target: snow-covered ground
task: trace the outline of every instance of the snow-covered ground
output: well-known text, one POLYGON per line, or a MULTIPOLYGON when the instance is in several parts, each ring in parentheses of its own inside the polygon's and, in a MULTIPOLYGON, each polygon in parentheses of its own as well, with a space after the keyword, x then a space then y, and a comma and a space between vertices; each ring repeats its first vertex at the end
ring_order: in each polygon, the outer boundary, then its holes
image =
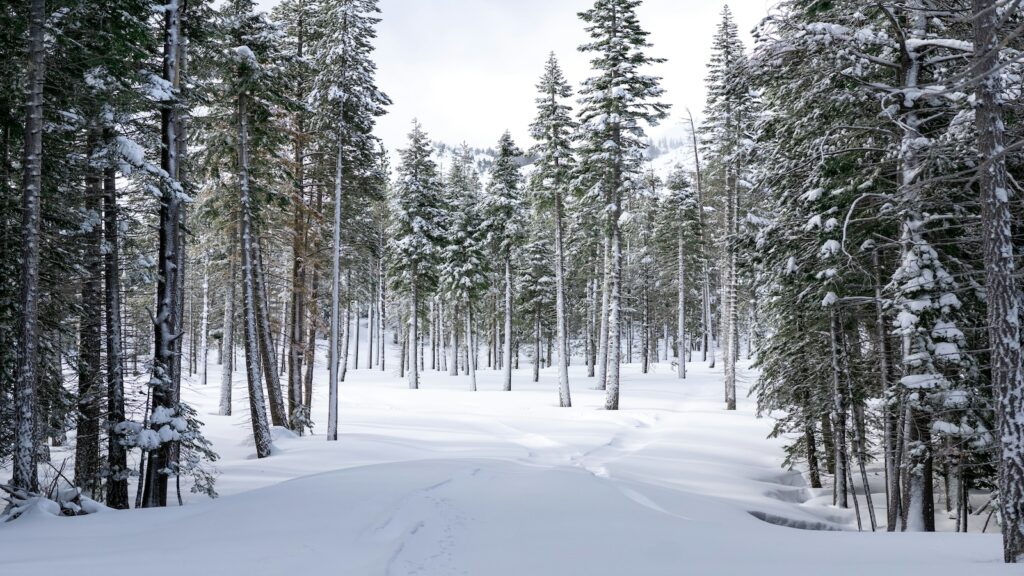
POLYGON ((318 371, 314 405, 315 435, 300 438, 277 429, 274 456, 257 461, 251 444, 243 370, 236 371, 233 417, 216 416, 218 385, 189 385, 182 396, 197 408, 220 459, 216 501, 185 493, 186 506, 59 518, 35 512, 0 528, 0 573, 4 576, 67 574, 82 576, 116 573, 242 575, 338 574, 343 576, 704 575, 888 574, 941 576, 1015 573, 1002 563, 998 535, 856 533, 849 513, 818 504, 799 473, 781 470, 781 441, 765 439, 773 423, 756 417, 743 383, 737 412, 724 411, 721 373, 694 362, 687 380, 679 382, 666 362, 644 376, 637 365, 624 366, 621 411, 603 411, 603 392, 593 390, 582 366, 572 366, 573 408, 558 409, 554 370, 543 370, 540 383, 532 383, 528 364, 514 374, 513 392, 499 392, 500 372, 480 370, 478 392, 468 392, 468 377, 424 371, 421 390, 412 390, 391 371, 350 370, 341 391, 341 435, 337 442, 325 442, 326 371, 318 371))

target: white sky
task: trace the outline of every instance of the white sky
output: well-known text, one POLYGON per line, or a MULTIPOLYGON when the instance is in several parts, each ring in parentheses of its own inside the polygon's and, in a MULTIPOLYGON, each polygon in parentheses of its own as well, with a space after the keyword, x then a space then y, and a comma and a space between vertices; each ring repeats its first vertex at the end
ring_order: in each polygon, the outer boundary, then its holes
MULTIPOLYGON (((378 85, 394 100, 387 116, 379 119, 377 132, 389 149, 402 147, 413 118, 418 118, 433 140, 479 147, 492 146, 507 128, 522 147, 529 145, 528 126, 534 115, 535 86, 550 51, 554 50, 570 83, 577 87, 589 74, 588 57, 575 49, 588 39, 576 14, 592 5, 593 0, 380 0, 382 17, 377 40, 378 85)), ((698 117, 703 106, 705 65, 724 1, 713 0, 646 0, 638 12, 642 26, 650 33, 650 55, 669 59, 651 72, 664 77, 665 100, 673 105, 671 118, 652 134, 660 137, 680 122, 688 106, 698 117)), ((750 32, 776 0, 730 0, 730 6, 749 49, 750 32)), ((266 9, 277 1, 260 0, 266 9)))

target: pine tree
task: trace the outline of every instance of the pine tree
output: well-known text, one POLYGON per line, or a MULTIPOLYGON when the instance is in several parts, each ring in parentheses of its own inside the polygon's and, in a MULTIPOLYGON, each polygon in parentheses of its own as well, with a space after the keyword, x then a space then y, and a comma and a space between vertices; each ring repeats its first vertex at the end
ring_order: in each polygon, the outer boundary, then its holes
POLYGON ((44 33, 46 12, 44 0, 32 0, 30 7, 30 22, 26 74, 27 84, 24 129, 24 142, 22 200, 23 209, 22 230, 22 258, 20 343, 21 347, 14 395, 15 405, 15 439, 13 487, 35 492, 38 484, 38 473, 36 467, 36 386, 39 257, 40 198, 42 153, 44 60, 45 56, 44 33))
POLYGON ((525 234, 525 207, 522 188, 522 179, 518 163, 523 153, 514 143, 507 131, 499 140, 495 160, 490 170, 490 178, 483 201, 486 235, 493 254, 504 270, 504 332, 502 357, 503 361, 503 391, 511 391, 513 336, 513 281, 512 264, 514 253, 525 234))
POLYGON ((568 374, 569 354, 566 300, 566 263, 564 241, 564 200, 569 183, 574 160, 571 140, 575 125, 571 117, 571 108, 561 102, 572 95, 571 88, 565 79, 553 52, 545 66, 545 71, 537 86, 540 95, 537 99, 537 116, 531 127, 531 134, 537 143, 531 151, 538 156, 532 182, 533 189, 544 194, 543 207, 552 210, 554 253, 555 293, 559 394, 560 407, 571 407, 571 398, 568 374))
POLYGON ((974 60, 973 73, 978 79, 975 88, 975 116, 979 161, 978 180, 981 193, 989 339, 991 347, 992 384, 995 391, 996 412, 1000 438, 1001 455, 998 482, 1000 512, 1003 524, 1004 561, 1008 563, 1024 563, 1024 424, 1019 416, 1024 412, 1024 369, 1021 351, 1020 300, 1015 281, 1015 266, 1005 141, 1003 82, 1000 72, 999 37, 999 18, 994 0, 973 0, 974 60))
POLYGON ((384 107, 390 103, 388 97, 375 86, 376 65, 372 59, 373 43, 379 10, 376 0, 326 0, 317 6, 314 21, 313 63, 318 72, 309 99, 317 111, 317 127, 333 137, 334 179, 334 222, 330 349, 328 440, 337 440, 337 384, 339 376, 339 317, 341 302, 340 290, 342 239, 341 233, 344 196, 351 193, 349 186, 376 166, 377 141, 372 132, 376 118, 384 113, 384 107))
POLYGON ((726 5, 722 12, 722 18, 713 41, 713 53, 708 65, 708 73, 705 83, 709 87, 702 136, 705 146, 705 154, 710 156, 713 169, 721 174, 719 181, 725 198, 724 215, 724 229, 721 236, 724 241, 722 303, 725 375, 725 396, 727 409, 734 410, 736 406, 736 367, 738 347, 738 270, 737 255, 739 236, 740 191, 744 156, 743 143, 748 120, 744 49, 730 10, 726 5))
POLYGON ((407 147, 400 151, 400 163, 397 170, 397 178, 392 191, 391 210, 393 219, 389 233, 391 240, 389 251, 393 289, 409 298, 410 307, 408 323, 409 329, 405 339, 408 345, 409 387, 414 390, 419 387, 419 310, 420 299, 433 291, 436 284, 436 263, 439 257, 441 206, 443 184, 432 156, 432 147, 418 122, 414 122, 407 147))
POLYGON ((445 203, 448 209, 443 214, 444 244, 440 258, 438 291, 450 304, 449 308, 452 325, 452 373, 457 375, 458 357, 458 311, 461 310, 464 318, 462 330, 466 347, 469 352, 466 370, 470 377, 470 389, 476 391, 474 311, 480 307, 480 300, 487 290, 489 270, 483 223, 483 216, 480 204, 481 185, 473 164, 472 153, 465 144, 456 155, 446 180, 445 203))
POLYGON ((577 136, 581 161, 576 184, 587 190, 591 198, 605 208, 605 280, 607 304, 602 306, 602 318, 607 318, 607 337, 601 332, 607 365, 606 386, 607 390, 606 409, 617 410, 619 405, 619 374, 621 338, 620 322, 622 305, 621 282, 622 255, 620 221, 631 181, 639 174, 642 150, 646 147, 643 124, 654 125, 667 116, 668 105, 656 101, 663 93, 658 77, 643 74, 643 68, 665 60, 645 55, 643 51, 650 46, 636 16, 641 0, 597 0, 592 9, 579 13, 593 42, 580 46, 581 51, 595 54, 591 62, 595 75, 585 82, 580 91, 579 132, 577 136))

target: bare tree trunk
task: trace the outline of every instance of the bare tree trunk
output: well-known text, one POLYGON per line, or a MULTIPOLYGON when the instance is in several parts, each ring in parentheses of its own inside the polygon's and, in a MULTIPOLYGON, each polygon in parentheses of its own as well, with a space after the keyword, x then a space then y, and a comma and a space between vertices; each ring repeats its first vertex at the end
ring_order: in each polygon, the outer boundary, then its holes
POLYGON ((535 306, 534 321, 534 335, 533 382, 539 382, 539 371, 542 360, 541 355, 541 332, 540 309, 539 305, 535 306))
POLYGON ((470 391, 477 391, 476 366, 476 341, 473 333, 472 310, 471 304, 467 299, 465 310, 465 339, 467 352, 466 365, 470 381, 470 391))
POLYGON ((412 274, 412 295, 410 321, 409 329, 406 340, 408 348, 408 360, 409 362, 408 381, 410 389, 418 389, 419 385, 419 368, 418 355, 419 349, 418 342, 419 298, 417 276, 417 271, 414 266, 412 274))
POLYGON ((874 291, 876 308, 876 334, 879 371, 884 402, 883 407, 883 436, 882 440, 886 478, 886 489, 887 531, 892 532, 896 530, 902 513, 902 503, 900 485, 900 467, 896 465, 896 452, 897 419, 893 402, 895 400, 894 393, 890 385, 890 375, 888 341, 888 328, 885 318, 885 306, 882 296, 881 269, 878 250, 874 250, 873 255, 874 291))
POLYGON ((353 369, 358 369, 359 361, 360 336, 361 320, 361 307, 360 302, 356 299, 355 312, 355 325, 354 348, 354 355, 352 363, 353 369))
POLYGON ((998 479, 1000 515, 1002 519, 1004 561, 1008 563, 1024 563, 1024 418, 1024 371, 1021 352, 1020 301, 1015 278, 1014 246, 1012 232, 1014 221, 1011 212, 1004 141, 1005 137, 1003 106, 999 96, 1002 89, 999 68, 998 12, 996 0, 973 0, 975 51, 974 74, 981 79, 975 87, 978 154, 981 161, 978 177, 982 203, 985 270, 992 380, 995 395, 1001 450, 998 479))
POLYGON ((344 328, 340 362, 340 381, 344 383, 347 374, 350 344, 350 337, 352 329, 352 306, 351 267, 346 268, 346 303, 344 319, 344 328))
POLYGON ((621 352, 621 329, 620 325, 622 301, 621 294, 621 270, 622 262, 620 230, 619 221, 621 209, 619 207, 621 203, 620 192, 617 188, 613 195, 613 204, 616 208, 612 210, 610 226, 611 230, 609 271, 608 275, 611 287, 608 304, 607 364, 607 375, 605 385, 606 393, 605 410, 619 410, 619 395, 621 352))
MULTIPOLYGON (((104 170, 104 238, 107 247, 104 253, 106 304, 105 308, 106 318, 107 400, 108 470, 106 496, 106 505, 115 509, 125 509, 129 507, 127 479, 129 475, 126 450, 117 431, 117 425, 125 420, 123 369, 122 327, 120 313, 121 308, 118 215, 116 185, 116 173, 113 165, 108 165, 104 170)), ((111 134, 106 134, 106 140, 111 141, 111 134)))
POLYGON ((101 254, 102 232, 100 215, 102 191, 102 181, 98 158, 101 146, 99 127, 91 127, 87 140, 89 165, 85 185, 85 209, 87 222, 92 226, 84 235, 83 266, 86 275, 81 286, 81 313, 79 317, 79 343, 77 363, 78 383, 77 414, 77 432, 74 471, 74 482, 87 496, 97 497, 100 487, 100 401, 102 397, 102 317, 96 312, 102 308, 102 290, 103 260, 101 254))
POLYGON ((264 399, 260 361, 260 337, 258 333, 258 264, 259 252, 255 244, 259 241, 254 236, 250 192, 249 167, 247 95, 241 94, 238 98, 239 138, 239 175, 241 194, 241 246, 245 357, 249 396, 251 425, 258 459, 271 455, 272 443, 264 399))
MULTIPOLYGON (((309 233, 309 216, 306 204, 305 163, 305 111, 300 107, 294 117, 293 152, 293 186, 292 277, 291 316, 289 325, 288 386, 289 420, 291 429, 301 434, 308 419, 308 413, 304 410, 302 384, 303 365, 305 361, 305 328, 307 289, 307 272, 309 233)), ((304 57, 306 24, 304 11, 305 5, 301 5, 296 27, 295 42, 296 55, 300 59, 304 57)), ((302 101, 307 93, 301 76, 296 83, 296 99, 302 101)))
POLYGON ((569 348, 565 288, 565 277, 563 215, 564 210, 561 189, 556 189, 554 193, 555 223, 555 267, 556 345, 558 366, 559 396, 560 407, 571 407, 571 397, 568 370, 570 355, 569 348))
MULTIPOLYGON (((686 379, 685 333, 686 316, 685 312, 686 304, 686 275, 683 227, 680 223, 677 233, 677 253, 678 267, 677 290, 677 329, 676 333, 677 371, 678 378, 686 379)), ((666 350, 666 358, 667 360, 668 336, 667 323, 665 328, 666 350)))
POLYGON ((339 320, 340 308, 341 226, 343 171, 343 147, 339 138, 336 162, 334 204, 334 221, 332 255, 332 280, 329 351, 329 395, 327 437, 328 441, 337 441, 338 415, 339 348, 340 342, 340 331, 339 320))
MULTIPOLYGON (((451 362, 449 375, 454 376, 458 376, 459 352, 458 329, 456 320, 458 315, 458 309, 454 304, 451 311, 452 321, 452 328, 450 336, 451 344, 451 362)), ((466 312, 468 315, 468 302, 466 312)), ((469 325, 467 323, 466 328, 468 329, 469 325)), ((469 365, 465 367, 469 370, 469 365)), ((468 330, 467 332, 467 339, 468 337, 468 330)), ((467 341, 468 348, 468 340, 467 341)))
POLYGON ((588 295, 588 313, 585 323, 585 349, 588 377, 595 377, 595 373, 597 353, 596 346, 595 335, 597 328, 596 278, 588 281, 587 285, 588 295))
POLYGON ((505 289, 504 332, 504 343, 503 354, 504 364, 503 391, 511 391, 511 380, 513 364, 512 355, 512 289, 511 258, 506 256, 504 265, 505 289))
POLYGON ((208 342, 209 322, 209 255, 204 253, 204 262, 202 288, 202 307, 200 325, 200 349, 199 356, 200 382, 204 387, 208 381, 208 352, 209 346, 208 342))
POLYGON ((43 0, 32 0, 30 7, 27 66, 26 70, 27 86, 23 166, 22 203, 22 255, 20 339, 21 349, 14 395, 15 407, 15 442, 12 486, 30 491, 37 491, 38 475, 36 464, 36 390, 38 350, 38 287, 40 252, 39 242, 43 109, 44 58, 45 54, 45 4, 43 0))
POLYGON ((738 240, 738 176, 734 167, 726 167, 727 211, 726 221, 727 225, 726 256, 724 275, 726 283, 724 287, 725 341, 724 359, 725 363, 725 397, 727 410, 736 410, 736 372, 738 341, 737 271, 736 260, 736 244, 738 240))
POLYGON ((264 376, 266 383, 270 408, 271 422, 273 426, 287 426, 287 417, 278 368, 276 347, 273 340, 269 312, 269 300, 264 271, 261 244, 260 240, 255 231, 251 231, 252 238, 251 242, 253 253, 255 305, 258 334, 258 341, 264 376))
POLYGON ((385 351, 386 303, 385 278, 384 272, 383 257, 378 262, 378 289, 379 293, 378 300, 378 355, 379 359, 378 364, 381 371, 385 370, 385 351))
MULTIPOLYGON (((167 101, 161 107, 162 154, 161 163, 167 179, 161 187, 157 290, 154 323, 154 351, 151 384, 153 414, 161 412, 161 419, 154 418, 150 425, 156 434, 166 424, 163 420, 176 412, 175 366, 180 335, 174 331, 177 326, 176 305, 178 278, 182 263, 179 248, 181 194, 179 177, 178 112, 175 101, 167 101)), ((166 506, 168 473, 174 450, 173 442, 165 442, 148 453, 142 507, 166 506)), ((163 79, 176 89, 180 84, 179 61, 182 38, 181 20, 182 16, 179 4, 172 3, 164 7, 163 79)))
POLYGON ((707 260, 708 240, 706 235, 702 181, 700 158, 695 124, 691 112, 687 110, 692 140, 692 148, 695 164, 696 188, 698 204, 698 222, 700 233, 700 244, 702 268, 702 314, 703 334, 702 361, 708 361, 710 369, 715 367, 715 358, 714 341, 712 333, 712 323, 710 273, 707 260))
POLYGON ((838 338, 840 329, 838 315, 833 305, 830 309, 830 338, 833 380, 832 384, 833 406, 833 417, 832 428, 833 444, 835 451, 835 472, 834 476, 835 504, 842 508, 848 508, 847 493, 847 461, 846 422, 847 414, 846 401, 841 384, 842 372, 842 365, 840 345, 838 338))
POLYGON ((597 367, 597 383, 596 388, 600 390, 606 390, 607 382, 608 359, 609 351, 608 325, 611 281, 611 243, 606 234, 603 247, 603 254, 601 302, 597 367))
POLYGON ((232 376, 234 368, 234 315, 236 272, 236 250, 240 242, 232 229, 229 233, 228 251, 229 269, 226 281, 222 342, 223 348, 222 376, 219 407, 219 414, 226 416, 232 415, 232 376))

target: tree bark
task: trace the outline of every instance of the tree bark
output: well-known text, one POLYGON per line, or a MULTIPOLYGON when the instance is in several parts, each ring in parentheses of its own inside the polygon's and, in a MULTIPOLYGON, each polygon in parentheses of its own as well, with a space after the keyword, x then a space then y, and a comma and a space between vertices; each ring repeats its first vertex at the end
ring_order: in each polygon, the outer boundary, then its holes
MULTIPOLYGON (((120 312, 121 308, 118 216, 115 167, 108 165, 104 170, 104 237, 106 248, 104 255, 106 304, 105 309, 106 318, 107 400, 108 468, 106 495, 106 505, 115 509, 125 509, 129 508, 127 452, 117 431, 117 425, 125 421, 123 370, 122 327, 120 312)), ((109 133, 106 140, 111 141, 109 133)))
POLYGON ((506 256, 504 264, 505 292, 504 327, 503 367, 504 371, 503 378, 503 391, 511 391, 511 380, 513 364, 512 357, 512 289, 511 256, 506 256))
POLYGON ((329 353, 329 395, 327 437, 327 441, 336 441, 338 424, 338 395, 340 328, 339 324, 340 304, 341 230, 344 149, 339 136, 336 163, 334 201, 334 221, 332 255, 332 280, 329 353))
MULTIPOLYGON (((174 332, 177 326, 176 307, 178 276, 181 270, 181 255, 179 251, 181 193, 179 176, 178 113, 175 101, 167 101, 161 105, 161 122, 162 144, 161 164, 166 175, 161 187, 156 312, 154 319, 154 351, 151 383, 153 412, 162 411, 170 415, 176 411, 175 368, 181 333, 174 332)), ((143 507, 166 506, 168 473, 174 451, 173 442, 164 442, 157 448, 149 451, 144 482, 143 507)), ((164 7, 164 34, 163 79, 176 89, 180 84, 181 9, 176 1, 164 7)), ((157 435, 164 422, 151 423, 151 428, 157 435)))
POLYGON ((14 487, 35 492, 38 487, 38 474, 36 464, 36 393, 38 346, 38 288, 40 253, 39 240, 43 114, 43 95, 45 43, 45 4, 43 0, 31 0, 27 65, 26 69, 27 87, 23 166, 22 205, 22 236, 21 315, 19 329, 21 348, 14 394, 15 408, 15 440, 12 483, 14 487))
POLYGON ((251 242, 253 253, 255 301, 256 316, 259 341, 259 347, 270 408, 271 422, 273 426, 287 426, 288 422, 282 390, 276 348, 273 339, 269 311, 269 298, 265 278, 262 254, 261 241, 253 229, 251 242))
POLYGON ((219 408, 219 415, 228 416, 232 415, 232 395, 234 363, 234 333, 236 266, 236 251, 241 242, 232 229, 228 235, 228 274, 226 279, 224 313, 222 330, 223 354, 219 408))
POLYGON ((1000 94, 1002 89, 999 68, 998 16, 995 0, 973 0, 975 53, 974 74, 980 79, 975 88, 978 155, 981 162, 978 177, 982 206, 986 291, 992 378, 1001 446, 1000 464, 998 473, 999 505, 1003 531, 1004 561, 1008 563, 1024 563, 1024 418, 1024 369, 1022 363, 1019 295, 1015 277, 1013 226, 1006 166, 1004 116, 1000 94))
POLYGON ((87 220, 91 227, 83 236, 83 268, 86 275, 81 286, 81 313, 79 319, 77 426, 74 472, 74 483, 88 496, 97 497, 101 484, 99 455, 100 441, 100 402, 102 398, 102 317, 96 312, 103 307, 102 294, 103 260, 101 254, 102 232, 101 221, 102 178, 99 163, 102 143, 98 126, 89 130, 87 159, 89 163, 86 177, 84 206, 87 220))
POLYGON ((258 311, 258 267, 257 261, 259 254, 255 244, 258 240, 254 236, 250 192, 249 167, 247 95, 241 94, 238 98, 239 140, 238 144, 241 200, 241 246, 245 352, 251 422, 258 459, 270 456, 272 448, 272 441, 268 423, 262 383, 257 315, 258 311))

